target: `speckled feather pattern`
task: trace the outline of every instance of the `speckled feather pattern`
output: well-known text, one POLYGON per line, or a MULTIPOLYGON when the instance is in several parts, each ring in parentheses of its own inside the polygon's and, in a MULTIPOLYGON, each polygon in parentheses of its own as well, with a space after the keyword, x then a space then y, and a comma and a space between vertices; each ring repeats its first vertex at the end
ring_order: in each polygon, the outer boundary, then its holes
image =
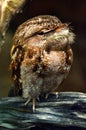
POLYGON ((11 60, 12 75, 16 86, 15 89, 15 95, 18 95, 19 91, 22 90, 22 96, 28 99, 26 103, 26 104, 31 100, 33 100, 33 109, 35 109, 35 100, 39 98, 39 96, 43 95, 47 95, 55 90, 62 82, 65 79, 69 72, 73 59, 73 53, 70 44, 73 43, 74 39, 74 35, 71 31, 68 24, 64 24, 56 17, 54 16, 45 15, 41 16, 38 16, 31 19, 25 22, 21 25, 18 28, 14 36, 13 41, 13 46, 11 50, 11 54, 12 62, 11 60))

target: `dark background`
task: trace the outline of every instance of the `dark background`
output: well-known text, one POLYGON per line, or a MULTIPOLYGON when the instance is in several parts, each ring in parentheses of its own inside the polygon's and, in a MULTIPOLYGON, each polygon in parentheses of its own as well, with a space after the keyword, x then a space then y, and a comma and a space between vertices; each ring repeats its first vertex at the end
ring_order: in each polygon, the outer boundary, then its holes
POLYGON ((23 22, 35 16, 44 14, 55 15, 63 22, 70 22, 73 29, 73 31, 76 35, 75 43, 72 46, 72 47, 74 54, 74 61, 70 72, 67 78, 61 86, 59 86, 58 91, 73 91, 86 92, 86 30, 86 0, 27 0, 24 6, 23 7, 23 13, 17 14, 14 16, 13 16, 9 26, 7 35, 6 36, 6 42, 4 45, 0 54, 0 97, 3 97, 8 95, 8 92, 13 82, 11 78, 11 71, 9 70, 10 58, 10 51, 12 44, 12 39, 17 27, 23 22))

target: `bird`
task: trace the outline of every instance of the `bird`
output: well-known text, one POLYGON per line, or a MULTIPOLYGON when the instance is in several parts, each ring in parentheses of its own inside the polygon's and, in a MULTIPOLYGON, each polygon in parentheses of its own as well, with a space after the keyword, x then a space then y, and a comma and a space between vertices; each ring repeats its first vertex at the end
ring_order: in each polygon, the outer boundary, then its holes
POLYGON ((36 16, 26 21, 20 25, 19 26, 16 31, 13 38, 13 44, 11 50, 11 62, 10 67, 12 71, 12 78, 14 81, 15 87, 14 91, 14 95, 16 96, 20 95, 26 99, 25 105, 27 105, 31 100, 32 102, 32 109, 35 110, 36 104, 36 100, 41 96, 46 96, 46 98, 49 94, 54 92, 58 87, 66 78, 70 70, 73 60, 73 52, 71 46, 71 45, 74 41, 75 37, 75 34, 73 33, 71 28, 68 23, 62 23, 56 16, 48 15, 39 15, 41 16, 36 16))

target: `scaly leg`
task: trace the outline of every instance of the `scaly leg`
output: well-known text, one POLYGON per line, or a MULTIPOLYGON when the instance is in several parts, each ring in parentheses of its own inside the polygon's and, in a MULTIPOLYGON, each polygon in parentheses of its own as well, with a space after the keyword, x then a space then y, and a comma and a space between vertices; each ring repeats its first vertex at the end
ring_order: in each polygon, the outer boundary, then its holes
POLYGON ((33 99, 33 103, 32 101, 33 105, 32 103, 33 107, 33 112, 35 110, 36 102, 34 97, 33 99))

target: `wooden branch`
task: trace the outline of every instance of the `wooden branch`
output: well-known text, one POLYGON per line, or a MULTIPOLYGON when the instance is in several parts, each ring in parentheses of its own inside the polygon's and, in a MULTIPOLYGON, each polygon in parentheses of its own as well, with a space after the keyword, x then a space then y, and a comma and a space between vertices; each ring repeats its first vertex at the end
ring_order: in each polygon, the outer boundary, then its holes
POLYGON ((73 92, 60 92, 56 95, 49 95, 48 99, 40 99, 40 101, 37 101, 36 105, 36 109, 33 113, 32 109, 32 105, 30 102, 28 106, 25 106, 24 104, 26 100, 21 97, 11 97, 1 98, 0 101, 0 130, 27 130, 31 129, 32 130, 32 128, 37 129, 47 130, 47 128, 50 128, 50 130, 54 130, 55 129, 60 128, 60 130, 69 128, 77 128, 85 129, 86 127, 86 95, 85 93, 73 92))

